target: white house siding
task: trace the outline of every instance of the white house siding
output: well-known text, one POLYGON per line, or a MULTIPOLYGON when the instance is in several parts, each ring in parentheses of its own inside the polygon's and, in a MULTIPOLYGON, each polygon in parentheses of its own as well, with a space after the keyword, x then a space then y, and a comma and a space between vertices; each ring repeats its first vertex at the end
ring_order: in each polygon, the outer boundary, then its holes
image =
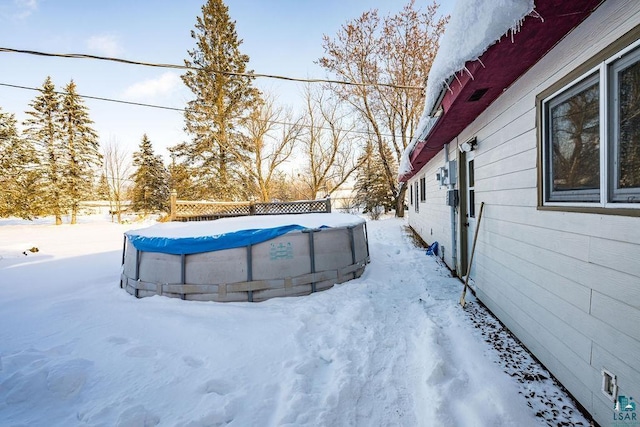
MULTIPOLYGON (((640 217, 537 210, 537 161, 536 96, 640 23, 640 2, 636 0, 609 0, 599 7, 585 22, 566 37, 536 65, 518 80, 457 138, 461 142, 475 136, 479 142, 475 153, 476 203, 485 202, 485 210, 480 229, 474 262, 476 270, 475 282, 477 295, 552 372, 602 426, 613 424, 613 403, 601 392, 603 367, 616 375, 620 394, 640 399, 640 217)), ((421 233, 432 228, 443 235, 440 239, 447 241, 449 218, 441 214, 446 208, 442 191, 435 193, 432 203, 421 207, 419 216, 410 210, 409 224, 421 233)), ((434 176, 436 167, 442 166, 444 157, 441 153, 424 167, 427 176, 434 176)))
MULTIPOLYGON (((414 231, 419 234, 426 243, 431 244, 437 241, 440 248, 439 256, 453 269, 453 248, 451 234, 451 208, 446 205, 447 186, 440 186, 436 179, 437 169, 444 166, 445 160, 444 150, 442 150, 417 174, 409 180, 409 184, 414 186, 414 205, 409 205, 408 216, 407 214, 409 224, 414 231), (420 189, 419 181, 424 177, 426 181, 426 200, 421 202, 418 194, 419 212, 415 212, 416 195, 415 190, 417 182, 420 189)), ((455 145, 450 150, 450 159, 456 159, 456 149, 455 145)))

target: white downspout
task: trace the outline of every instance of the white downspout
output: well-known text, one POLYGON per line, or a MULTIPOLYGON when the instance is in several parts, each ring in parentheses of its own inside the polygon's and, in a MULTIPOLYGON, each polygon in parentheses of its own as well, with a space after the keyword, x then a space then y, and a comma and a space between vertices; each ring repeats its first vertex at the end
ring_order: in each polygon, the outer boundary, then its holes
MULTIPOLYGON (((451 251, 452 261, 452 266, 454 271, 457 271, 457 256, 456 227, 456 206, 452 205, 450 208, 451 237, 452 253, 451 251)), ((448 143, 444 145, 445 155, 445 163, 448 168, 449 166, 449 145, 448 143)), ((449 179, 448 190, 453 190, 455 186, 452 183, 454 180, 449 174, 449 179)), ((458 169, 460 169, 456 167, 456 175, 458 169)), ((447 173, 451 174, 450 169, 447 173)), ((457 182, 457 179, 454 181, 457 182)))

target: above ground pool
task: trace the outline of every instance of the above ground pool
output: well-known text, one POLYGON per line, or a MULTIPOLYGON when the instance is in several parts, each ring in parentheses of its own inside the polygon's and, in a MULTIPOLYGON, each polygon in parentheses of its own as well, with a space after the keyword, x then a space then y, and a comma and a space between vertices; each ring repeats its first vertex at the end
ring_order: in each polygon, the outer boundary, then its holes
POLYGON ((189 300, 232 302, 246 301, 255 302, 275 297, 306 295, 358 277, 362 274, 369 259, 369 255, 365 220, 355 215, 339 213, 252 216, 227 218, 210 221, 157 223, 151 227, 125 232, 122 272, 120 286, 136 297, 161 295, 189 300))

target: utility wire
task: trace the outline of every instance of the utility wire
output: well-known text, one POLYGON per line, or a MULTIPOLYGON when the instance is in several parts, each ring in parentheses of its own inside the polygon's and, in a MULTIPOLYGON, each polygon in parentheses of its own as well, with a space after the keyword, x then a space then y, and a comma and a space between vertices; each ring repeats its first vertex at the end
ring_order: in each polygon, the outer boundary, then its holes
MULTIPOLYGON (((188 109, 151 104, 134 102, 102 97, 90 96, 88 95, 76 94, 78 97, 83 98, 101 101, 110 102, 144 107, 175 111, 183 113, 186 111, 194 111, 188 109)), ((42 90, 38 88, 16 85, 5 83, 0 83, 0 86, 33 91, 41 92, 42 90)), ((292 126, 300 126, 310 128, 313 126, 303 124, 278 121, 269 121, 269 123, 292 126)), ((349 133, 355 133, 367 135, 376 135, 376 133, 368 131, 354 130, 338 129, 339 131, 343 131, 349 133)), ((59 95, 66 95, 69 93, 62 91, 55 91, 53 92, 59 95)), ((390 134, 380 133, 381 136, 394 137, 394 135, 390 134)), ((324 130, 333 130, 333 129, 325 127, 315 127, 324 130)))
MULTIPOLYGON (((82 98, 111 102, 132 105, 153 108, 175 111, 184 112, 185 110, 180 108, 163 106, 151 104, 120 100, 109 98, 99 97, 86 95, 76 94, 82 98)), ((0 83, 0 86, 2 86, 20 89, 36 91, 41 92, 42 90, 38 88, 29 87, 25 86, 15 85, 4 83, 0 83)), ((66 95, 69 93, 58 91, 53 92, 60 95, 66 95)))
POLYGON ((126 64, 162 68, 189 70, 204 70, 216 74, 257 78, 267 78, 308 83, 326 83, 366 87, 372 86, 377 87, 387 87, 397 89, 423 90, 423 87, 414 86, 398 85, 387 83, 363 83, 325 79, 304 79, 277 75, 254 73, 241 73, 184 65, 153 63, 110 57, 101 56, 86 54, 72 54, 52 53, 37 51, 0 47, 0 52, 26 54, 39 56, 81 59, 91 59, 105 61, 117 62, 126 64))

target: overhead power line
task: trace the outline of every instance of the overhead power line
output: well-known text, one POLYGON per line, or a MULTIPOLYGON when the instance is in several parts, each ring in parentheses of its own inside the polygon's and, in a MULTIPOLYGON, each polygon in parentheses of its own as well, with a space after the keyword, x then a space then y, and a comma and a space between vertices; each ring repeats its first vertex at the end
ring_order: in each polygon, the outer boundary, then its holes
MULTIPOLYGON (((183 113, 189 109, 171 107, 152 104, 135 102, 95 96, 75 94, 81 98, 124 104, 152 108, 174 111, 183 113)), ((42 92, 42 89, 38 88, 10 84, 4 83, 0 83, 0 86, 33 91, 42 92)), ((299 124, 288 122, 271 120, 267 122, 274 124, 292 126, 296 125, 304 127, 312 127, 311 125, 299 124)), ((338 130, 350 133, 355 133, 367 135, 376 135, 374 132, 357 130, 352 130, 340 129, 338 130)), ((67 95, 68 93, 64 91, 54 91, 54 93, 61 95, 67 95)), ((393 137, 393 134, 380 133, 381 136, 393 137)), ((331 128, 323 127, 316 127, 325 130, 332 130, 331 128)))
POLYGON ((241 76, 255 78, 267 78, 308 83, 327 83, 354 86, 362 86, 366 87, 373 86, 387 87, 395 89, 422 90, 425 88, 419 86, 414 86, 398 85, 387 83, 380 83, 376 82, 370 83, 353 82, 327 79, 304 79, 277 75, 254 73, 242 73, 225 71, 192 66, 171 64, 153 63, 110 57, 100 56, 87 54, 59 53, 52 53, 37 51, 0 47, 0 52, 26 54, 39 56, 81 59, 89 59, 122 63, 126 64, 152 67, 189 70, 205 70, 217 74, 236 76, 241 76))
MULTIPOLYGON (((134 102, 130 101, 120 100, 109 98, 99 97, 86 95, 76 94, 82 98, 111 102, 132 105, 153 108, 183 112, 186 110, 181 108, 163 106, 151 104, 134 102)), ((36 91, 41 92, 42 90, 38 88, 16 85, 4 83, 0 83, 0 86, 2 86, 20 89, 36 91)), ((60 95, 66 95, 69 93, 58 91, 53 92, 60 95)))

